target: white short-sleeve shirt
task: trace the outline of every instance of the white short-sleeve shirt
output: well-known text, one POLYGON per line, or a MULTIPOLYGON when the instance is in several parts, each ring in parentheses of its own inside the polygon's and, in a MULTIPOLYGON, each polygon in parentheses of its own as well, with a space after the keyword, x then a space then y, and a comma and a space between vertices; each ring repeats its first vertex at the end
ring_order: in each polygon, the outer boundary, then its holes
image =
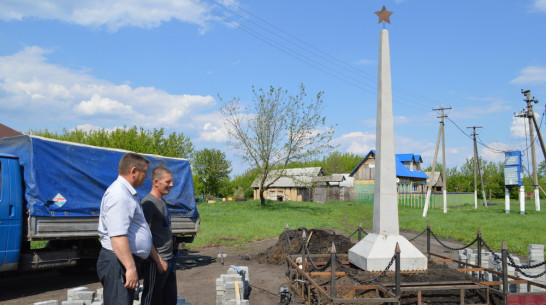
POLYGON ((110 237, 125 235, 128 237, 131 253, 143 259, 148 258, 152 244, 152 235, 144 216, 136 190, 132 186, 125 178, 118 176, 118 178, 112 183, 103 196, 101 204, 98 231, 101 242, 103 247, 109 250, 113 250, 111 243, 110 237))

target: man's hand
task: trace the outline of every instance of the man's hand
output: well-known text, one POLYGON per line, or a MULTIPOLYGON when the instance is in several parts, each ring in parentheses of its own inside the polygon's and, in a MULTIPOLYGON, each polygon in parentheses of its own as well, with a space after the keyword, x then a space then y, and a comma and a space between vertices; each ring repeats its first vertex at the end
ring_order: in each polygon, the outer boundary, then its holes
POLYGON ((116 256, 126 269, 125 276, 125 280, 124 287, 131 289, 136 289, 139 285, 138 275, 133 257, 130 248, 129 241, 126 235, 121 235, 119 236, 114 236, 110 238, 113 250, 116 256))
POLYGON ((156 264, 157 268, 157 271, 162 274, 163 273, 164 273, 167 271, 168 265, 161 257, 157 251, 154 246, 152 246, 150 254, 150 256, 156 264))
POLYGON ((159 255, 159 259, 156 263, 158 272, 161 274, 165 273, 167 271, 168 265, 159 255))
POLYGON ((125 275, 125 283, 124 287, 131 289, 137 289, 139 286, 138 274, 136 268, 132 268, 131 270, 129 269, 126 270, 125 275))

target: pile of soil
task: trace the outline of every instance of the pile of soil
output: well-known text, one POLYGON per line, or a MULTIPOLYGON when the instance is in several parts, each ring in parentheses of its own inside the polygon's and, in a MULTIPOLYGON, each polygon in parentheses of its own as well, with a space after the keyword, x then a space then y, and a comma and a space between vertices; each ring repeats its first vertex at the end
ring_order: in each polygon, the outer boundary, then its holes
POLYGON ((335 233, 334 231, 323 229, 308 229, 303 227, 293 230, 286 230, 280 235, 277 243, 262 253, 258 255, 257 259, 260 263, 277 264, 285 264, 287 251, 289 255, 296 254, 303 254, 304 250, 304 239, 308 250, 311 254, 324 254, 331 253, 332 243, 335 243, 336 253, 348 253, 348 251, 354 244, 349 238, 335 233))
MULTIPOLYGON (((287 248, 289 254, 303 254, 305 242, 310 254, 331 254, 332 243, 334 243, 338 254, 347 254, 349 249, 354 245, 349 238, 338 234, 330 230, 300 228, 295 230, 287 230, 280 235, 277 243, 258 255, 257 259, 260 263, 277 264, 286 264, 287 248)), ((401 273, 401 283, 421 283, 460 282, 475 282, 474 278, 468 274, 459 272, 455 264, 439 263, 428 261, 428 270, 417 273, 401 273)), ((379 273, 365 271, 353 265, 336 266, 336 271, 345 271, 348 275, 336 277, 336 287, 365 285, 362 283, 378 278, 379 273)), ((422 296, 424 304, 461 304, 459 290, 447 290, 445 291, 425 291, 422 296)), ((376 294, 375 290, 349 289, 338 291, 337 298, 369 298, 386 297, 376 294)), ((484 291, 473 291, 465 291, 465 303, 485 303, 486 297, 484 291)), ((395 282, 394 272, 388 272, 382 277, 366 285, 374 285, 383 284, 389 286, 393 286, 395 282)), ((404 292, 402 295, 401 304, 417 304, 417 292, 404 292)), ((330 276, 314 277, 315 282, 324 287, 330 287, 330 276)), ((490 304, 503 304, 501 299, 497 297, 490 297, 490 304)), ((321 258, 314 261, 324 261, 328 258, 321 258)), ((330 267, 324 271, 330 271, 330 267)), ((292 271, 292 277, 296 276, 292 271)))

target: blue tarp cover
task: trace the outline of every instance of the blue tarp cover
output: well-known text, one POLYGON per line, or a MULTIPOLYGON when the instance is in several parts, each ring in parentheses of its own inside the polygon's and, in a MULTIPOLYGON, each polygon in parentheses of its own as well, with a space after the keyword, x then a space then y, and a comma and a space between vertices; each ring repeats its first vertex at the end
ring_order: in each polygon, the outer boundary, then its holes
MULTIPOLYGON (((0 139, 0 153, 13 155, 19 158, 24 178, 25 197, 30 215, 55 217, 98 216, 102 197, 106 189, 118 176, 117 168, 120 159, 127 151, 90 146, 25 135, 0 139)), ((153 167, 164 166, 170 169, 173 174, 174 186, 168 195, 164 197, 169 205, 171 216, 199 217, 196 206, 190 165, 187 160, 178 158, 170 158, 154 155, 143 154, 152 162, 147 173, 150 178, 153 167)), ((150 192, 152 184, 148 177, 144 185, 136 189, 141 199, 150 192)))

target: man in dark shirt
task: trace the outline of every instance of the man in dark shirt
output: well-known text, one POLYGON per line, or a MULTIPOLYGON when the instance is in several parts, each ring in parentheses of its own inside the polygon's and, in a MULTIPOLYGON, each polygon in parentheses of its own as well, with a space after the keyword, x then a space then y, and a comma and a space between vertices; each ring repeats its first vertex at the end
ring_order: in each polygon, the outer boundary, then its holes
POLYGON ((141 202, 145 218, 152 232, 152 236, 153 246, 150 253, 150 259, 148 259, 144 268, 144 288, 141 303, 143 305, 156 304, 175 305, 177 301, 176 270, 176 265, 175 258, 173 254, 173 239, 170 218, 166 203, 163 196, 168 194, 173 184, 173 180, 171 171, 164 167, 158 167, 153 170, 151 177, 152 181, 152 188, 150 192, 141 202))

